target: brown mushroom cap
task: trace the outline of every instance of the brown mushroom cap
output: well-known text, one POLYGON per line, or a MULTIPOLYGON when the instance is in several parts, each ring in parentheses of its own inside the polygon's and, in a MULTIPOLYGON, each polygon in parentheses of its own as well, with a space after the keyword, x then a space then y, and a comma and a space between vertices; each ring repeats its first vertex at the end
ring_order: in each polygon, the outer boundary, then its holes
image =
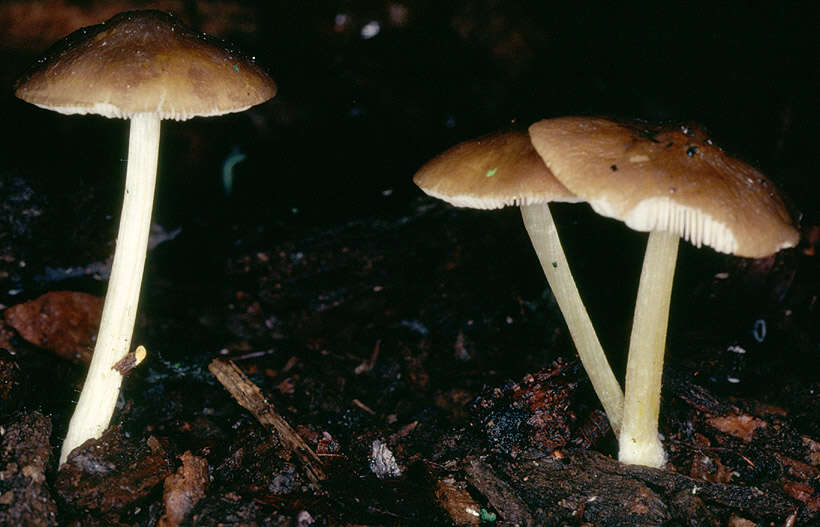
POLYGON ((44 108, 67 114, 98 114, 108 117, 129 118, 136 113, 156 113, 163 119, 185 120, 197 116, 209 116, 241 111, 272 98, 276 92, 276 85, 261 68, 240 54, 225 48, 223 43, 192 31, 173 16, 157 11, 133 11, 118 14, 106 22, 76 31, 59 42, 16 84, 16 95, 23 100, 44 108))
POLYGON ((494 134, 458 144, 426 163, 414 176, 414 182, 427 194, 457 206, 484 209, 501 208, 510 205, 525 205, 555 201, 578 202, 577 198, 555 178, 535 151, 526 132, 514 131, 494 134))
POLYGON ((784 203, 773 183, 751 166, 726 154, 696 129, 682 126, 665 128, 626 125, 598 118, 567 117, 541 121, 530 126, 530 137, 535 148, 558 179, 571 191, 590 203, 599 214, 621 220, 633 229, 641 231, 661 230, 676 233, 696 246, 707 245, 719 251, 746 257, 763 257, 797 244, 800 239, 784 203))

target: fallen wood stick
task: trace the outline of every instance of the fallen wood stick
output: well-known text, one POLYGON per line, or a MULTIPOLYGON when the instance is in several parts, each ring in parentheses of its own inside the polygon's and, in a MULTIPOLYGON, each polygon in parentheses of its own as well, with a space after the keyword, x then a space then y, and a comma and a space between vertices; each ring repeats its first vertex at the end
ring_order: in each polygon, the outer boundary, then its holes
POLYGON ((240 406, 251 412, 262 425, 272 427, 278 435, 280 440, 284 446, 296 454, 301 461, 308 477, 317 486, 327 477, 321 467, 322 462, 315 452, 311 449, 291 426, 276 411, 273 405, 265 399, 260 390, 236 365, 233 361, 216 358, 209 364, 208 369, 230 393, 240 406))

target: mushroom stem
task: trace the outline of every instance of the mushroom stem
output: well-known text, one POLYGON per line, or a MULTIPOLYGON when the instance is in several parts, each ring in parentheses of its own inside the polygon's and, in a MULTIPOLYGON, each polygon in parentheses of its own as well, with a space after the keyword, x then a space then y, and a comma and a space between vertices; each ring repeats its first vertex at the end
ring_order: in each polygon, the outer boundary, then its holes
POLYGON ((618 436, 623 415, 623 392, 609 364, 577 289, 557 233, 557 229, 547 204, 533 204, 520 207, 525 226, 554 296, 566 322, 584 368, 607 415, 614 433, 618 436))
POLYGON ((151 220, 158 154, 160 127, 160 118, 154 114, 136 114, 131 118, 128 160, 124 198, 116 247, 96 345, 83 388, 71 419, 60 457, 60 466, 64 463, 72 450, 91 438, 98 438, 107 427, 114 411, 122 378, 120 373, 112 368, 129 350, 137 309, 151 220))
POLYGON ((664 355, 671 295, 679 242, 679 236, 673 233, 653 231, 649 235, 638 291, 632 329, 625 382, 624 416, 622 433, 619 438, 619 458, 621 462, 659 468, 665 464, 666 456, 658 435, 658 422, 664 355))

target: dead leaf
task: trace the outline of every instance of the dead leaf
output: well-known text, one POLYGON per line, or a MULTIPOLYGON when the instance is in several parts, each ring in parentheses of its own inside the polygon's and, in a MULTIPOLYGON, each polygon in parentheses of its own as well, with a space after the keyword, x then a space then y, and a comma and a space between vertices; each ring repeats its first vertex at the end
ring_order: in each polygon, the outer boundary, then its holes
POLYGON ((99 326, 104 299, 86 293, 66 291, 53 291, 45 294, 33 300, 10 307, 5 312, 5 322, 14 328, 23 339, 36 346, 52 351, 73 362, 86 364, 90 362, 94 343, 99 326))
POLYGON ((708 424, 720 431, 748 442, 752 440, 755 431, 759 428, 767 428, 767 422, 747 414, 741 414, 739 415, 731 415, 710 417, 706 420, 708 424))

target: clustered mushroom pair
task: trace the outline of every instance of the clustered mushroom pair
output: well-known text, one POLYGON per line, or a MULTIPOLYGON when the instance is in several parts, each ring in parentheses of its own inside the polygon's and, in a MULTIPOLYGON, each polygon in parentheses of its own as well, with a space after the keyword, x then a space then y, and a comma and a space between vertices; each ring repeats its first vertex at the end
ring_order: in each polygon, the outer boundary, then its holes
MULTIPOLYGON (((524 222, 588 375, 619 439, 621 461, 660 467, 665 457, 657 433, 662 364, 670 295, 679 238, 741 256, 762 257, 796 244, 799 236, 770 180, 748 165, 730 157, 695 130, 632 127, 600 119, 566 118, 541 121, 525 132, 502 133, 458 145, 425 165, 414 179, 426 193, 460 206, 490 209, 519 204, 524 222), (552 201, 588 202, 599 214, 621 220, 634 229, 650 232, 630 342, 625 395, 610 367, 574 283, 547 204, 552 201)), ((182 120, 241 111, 274 97, 277 88, 269 76, 249 59, 212 38, 191 31, 170 15, 155 11, 134 11, 117 15, 105 23, 81 29, 58 43, 18 81, 15 95, 38 106, 66 114, 94 114, 131 119, 125 193, 115 253, 99 333, 87 377, 62 448, 61 466, 75 447, 102 434, 112 417, 122 376, 112 367, 129 352, 137 309, 151 216, 159 146, 160 119, 182 120)))
POLYGON ((530 126, 528 132, 516 131, 496 134, 459 144, 422 166, 413 181, 428 194, 459 206, 488 209, 519 205, 523 220, 586 372, 619 440, 619 459, 626 463, 658 467, 665 463, 665 453, 657 433, 663 363, 670 299, 680 237, 699 247, 706 244, 718 251, 751 258, 764 257, 797 244, 800 237, 781 198, 771 182, 753 167, 726 154, 695 128, 623 124, 599 118, 567 117, 541 121, 530 126), (624 393, 615 378, 573 281, 548 205, 549 201, 587 202, 598 214, 619 220, 635 230, 649 232, 630 338, 624 393))

